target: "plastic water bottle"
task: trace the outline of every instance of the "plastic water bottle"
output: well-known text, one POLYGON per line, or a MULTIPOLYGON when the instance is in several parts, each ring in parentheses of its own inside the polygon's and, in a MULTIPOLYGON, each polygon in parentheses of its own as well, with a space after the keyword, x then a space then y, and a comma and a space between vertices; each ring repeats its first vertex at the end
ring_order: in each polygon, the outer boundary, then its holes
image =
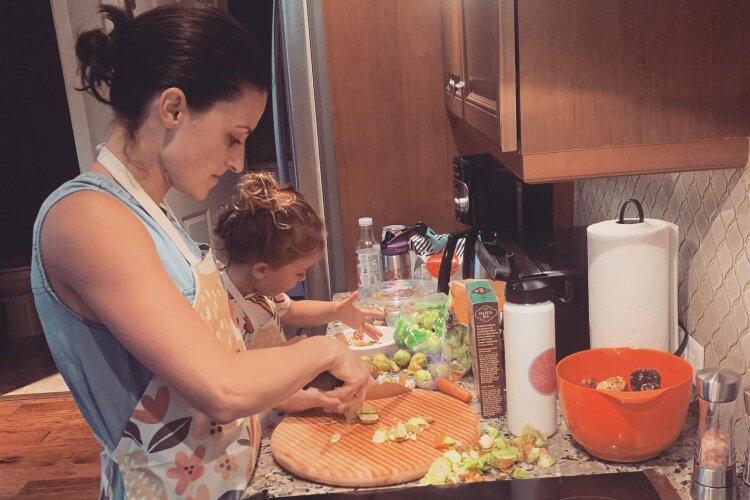
POLYGON ((555 364, 555 311, 550 288, 542 281, 533 280, 513 283, 506 288, 506 301, 503 312, 504 330, 507 414, 508 429, 516 436, 520 436, 525 425, 529 424, 548 437, 557 431, 557 420, 555 364))
POLYGON ((372 217, 363 217, 358 220, 360 231, 359 239, 355 248, 358 285, 358 289, 362 289, 381 281, 380 254, 380 245, 374 238, 372 217))

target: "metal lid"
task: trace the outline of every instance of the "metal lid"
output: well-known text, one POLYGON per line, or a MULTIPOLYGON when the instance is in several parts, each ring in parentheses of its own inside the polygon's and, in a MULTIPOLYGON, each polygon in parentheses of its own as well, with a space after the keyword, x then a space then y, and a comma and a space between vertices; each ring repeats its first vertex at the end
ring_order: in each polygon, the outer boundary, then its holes
POLYGON ((708 368, 697 372, 695 381, 696 385, 697 393, 700 398, 710 402, 728 402, 735 401, 739 394, 741 379, 742 378, 740 374, 731 370, 708 368))
MULTIPOLYGON (((750 385, 749 385, 745 387, 744 392, 744 403, 746 411, 747 414, 750 415, 750 385)), ((750 467, 750 464, 747 466, 750 467)))
POLYGON ((538 280, 529 280, 527 281, 519 281, 511 284, 506 290, 506 301, 513 304, 536 304, 546 302, 551 300, 551 292, 549 287, 544 281, 538 280))

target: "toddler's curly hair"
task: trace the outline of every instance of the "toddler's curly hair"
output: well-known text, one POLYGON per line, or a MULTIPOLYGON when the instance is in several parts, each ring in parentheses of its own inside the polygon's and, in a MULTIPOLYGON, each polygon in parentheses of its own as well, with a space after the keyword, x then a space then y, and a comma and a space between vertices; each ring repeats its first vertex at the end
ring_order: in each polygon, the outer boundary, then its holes
POLYGON ((280 183, 268 172, 252 172, 242 176, 235 187, 228 205, 223 209, 218 218, 215 233, 228 257, 230 262, 256 263, 263 262, 277 268, 290 263, 298 258, 314 254, 324 249, 326 233, 324 224, 320 217, 299 192, 292 186, 280 183))

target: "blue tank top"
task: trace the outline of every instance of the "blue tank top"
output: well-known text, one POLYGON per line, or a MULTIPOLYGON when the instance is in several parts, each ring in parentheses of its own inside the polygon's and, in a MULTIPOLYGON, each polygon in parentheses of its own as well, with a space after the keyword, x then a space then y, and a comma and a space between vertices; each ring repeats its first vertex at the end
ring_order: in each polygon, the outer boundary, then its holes
MULTIPOLYGON (((51 288, 44 272, 40 254, 40 228, 50 208, 63 197, 80 190, 91 190, 109 194, 124 202, 144 224, 152 238, 161 261, 169 276, 191 304, 195 297, 195 281, 189 264, 165 232, 142 208, 135 199, 116 182, 106 177, 89 172, 63 184, 48 197, 41 207, 33 229, 31 283, 36 306, 51 353, 83 416, 99 440, 110 449, 114 449, 122 434, 126 424, 152 377, 152 373, 127 351, 106 326, 88 321, 64 305, 51 288)), ((200 249, 176 223, 180 235, 197 257, 201 255, 200 249)), ((121 491, 121 485, 115 485, 115 491, 121 491)))

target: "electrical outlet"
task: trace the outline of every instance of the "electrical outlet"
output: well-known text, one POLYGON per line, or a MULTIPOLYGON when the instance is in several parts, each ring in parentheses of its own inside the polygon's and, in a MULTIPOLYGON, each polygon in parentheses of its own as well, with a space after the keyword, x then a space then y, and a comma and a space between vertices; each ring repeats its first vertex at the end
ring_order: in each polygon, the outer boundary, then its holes
POLYGON ((691 336, 688 340, 687 348, 685 351, 686 360, 693 366, 693 381, 695 378, 695 373, 704 368, 704 348, 696 339, 691 336))

